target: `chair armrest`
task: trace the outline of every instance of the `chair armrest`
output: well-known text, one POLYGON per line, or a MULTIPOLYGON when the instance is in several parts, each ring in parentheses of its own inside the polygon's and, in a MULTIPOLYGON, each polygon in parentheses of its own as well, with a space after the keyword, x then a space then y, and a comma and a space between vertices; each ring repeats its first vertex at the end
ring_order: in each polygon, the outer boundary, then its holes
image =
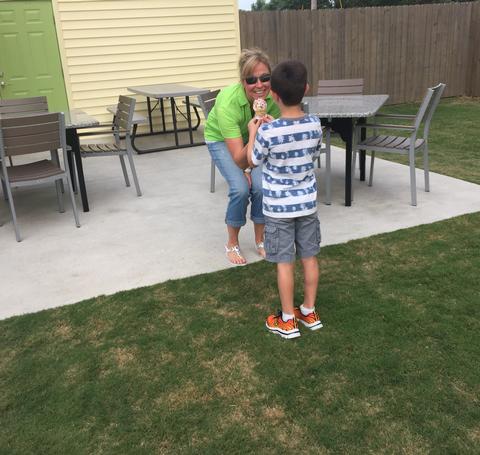
POLYGON ((110 126, 110 129, 106 130, 94 131, 79 132, 77 136, 92 136, 108 134, 108 135, 112 135, 118 132, 120 134, 124 134, 131 133, 125 130, 121 129, 119 129, 114 131, 111 127, 112 127, 111 123, 110 125, 98 125, 95 127, 90 127, 87 129, 93 129, 101 127, 105 128, 106 127, 110 126))
POLYGON ((109 122, 111 123, 100 123, 96 125, 90 126, 84 129, 88 129, 105 128, 111 128, 113 127, 113 123, 109 122))
MULTIPOLYGON (((147 118, 138 114, 134 112, 132 122, 134 124, 140 124, 147 123, 147 118)), ((113 106, 109 106, 106 108, 108 112, 115 116, 117 108, 117 106, 115 105, 113 106)))
POLYGON ((399 125, 393 124, 360 124, 355 127, 356 129, 367 128, 388 129, 393 129, 406 131, 413 132, 415 131, 415 128, 410 126, 399 125))

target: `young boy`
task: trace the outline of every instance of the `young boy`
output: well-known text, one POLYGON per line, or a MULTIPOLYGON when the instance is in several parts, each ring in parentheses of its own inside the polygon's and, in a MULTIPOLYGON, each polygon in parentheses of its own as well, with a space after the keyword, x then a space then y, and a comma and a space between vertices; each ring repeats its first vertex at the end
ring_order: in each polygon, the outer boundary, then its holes
POLYGON ((248 157, 252 166, 263 165, 263 212, 265 216, 265 240, 266 260, 277 264, 277 279, 282 311, 275 315, 269 315, 265 323, 268 330, 285 338, 295 338, 300 336, 297 320, 312 330, 316 330, 322 327, 322 323, 315 309, 315 304, 319 274, 318 263, 316 256, 320 250, 320 228, 316 204, 317 194, 313 163, 320 153, 322 134, 320 122, 317 117, 304 114, 301 108, 301 101, 308 88, 306 67, 299 61, 285 61, 276 66, 271 76, 271 93, 281 112, 281 117, 267 124, 253 118, 249 124, 248 157), (298 307, 294 307, 294 269, 296 256, 301 259, 304 272, 304 302, 298 307))

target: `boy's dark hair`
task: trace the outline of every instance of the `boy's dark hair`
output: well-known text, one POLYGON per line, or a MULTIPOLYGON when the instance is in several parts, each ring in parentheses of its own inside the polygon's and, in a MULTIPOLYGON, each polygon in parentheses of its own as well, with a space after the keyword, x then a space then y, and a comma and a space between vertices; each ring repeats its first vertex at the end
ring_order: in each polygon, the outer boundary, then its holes
POLYGON ((274 69, 271 76, 271 87, 274 92, 276 92, 286 106, 292 106, 300 104, 304 95, 307 82, 307 71, 305 65, 299 61, 293 60, 288 60, 278 64, 274 69))

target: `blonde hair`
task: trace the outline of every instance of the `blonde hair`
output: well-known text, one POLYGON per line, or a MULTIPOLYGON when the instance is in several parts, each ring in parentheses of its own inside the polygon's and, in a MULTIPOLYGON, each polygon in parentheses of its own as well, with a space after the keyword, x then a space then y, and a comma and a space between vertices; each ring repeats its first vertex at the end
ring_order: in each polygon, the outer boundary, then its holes
POLYGON ((265 64, 268 68, 269 72, 271 72, 271 66, 270 61, 268 56, 265 52, 258 48, 252 48, 248 49, 242 49, 238 64, 239 66, 240 79, 242 80, 251 75, 255 66, 259 63, 265 64))

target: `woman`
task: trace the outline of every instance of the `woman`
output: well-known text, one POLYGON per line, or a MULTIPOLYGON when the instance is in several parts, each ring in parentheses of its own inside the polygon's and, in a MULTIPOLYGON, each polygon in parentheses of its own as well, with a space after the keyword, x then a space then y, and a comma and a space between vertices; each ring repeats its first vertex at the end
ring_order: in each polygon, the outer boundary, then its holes
POLYGON ((270 96, 270 82, 271 66, 267 55, 259 49, 243 49, 239 61, 240 81, 221 90, 216 99, 215 105, 209 114, 205 129, 205 141, 216 166, 229 185, 229 200, 225 221, 227 225, 228 239, 225 249, 228 260, 235 265, 245 265, 246 261, 240 249, 238 237, 241 227, 246 224, 247 205, 251 202, 251 218, 254 224, 255 242, 258 253, 264 257, 265 253, 263 245, 264 223, 262 204, 262 183, 261 168, 249 169, 247 160, 246 147, 248 140, 248 123, 254 116, 252 105, 255 99, 262 98, 267 102, 267 114, 262 120, 267 122, 279 116, 279 109, 270 96))

